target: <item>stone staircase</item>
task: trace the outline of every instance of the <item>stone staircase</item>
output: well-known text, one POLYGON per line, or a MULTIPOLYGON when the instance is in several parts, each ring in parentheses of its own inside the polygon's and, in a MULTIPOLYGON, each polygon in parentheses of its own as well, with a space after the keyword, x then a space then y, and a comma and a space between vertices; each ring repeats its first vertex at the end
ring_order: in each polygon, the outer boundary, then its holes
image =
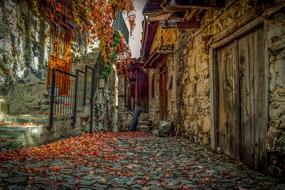
POLYGON ((47 127, 48 123, 48 115, 46 114, 35 114, 31 115, 25 114, 27 115, 5 116, 4 118, 0 123, 0 151, 6 151, 4 150, 19 148, 24 147, 35 144, 40 144, 41 139, 40 137, 41 131, 42 131, 47 127))
POLYGON ((149 119, 149 113, 141 113, 139 118, 138 125, 139 130, 143 132, 150 132, 152 128, 151 123, 149 119))

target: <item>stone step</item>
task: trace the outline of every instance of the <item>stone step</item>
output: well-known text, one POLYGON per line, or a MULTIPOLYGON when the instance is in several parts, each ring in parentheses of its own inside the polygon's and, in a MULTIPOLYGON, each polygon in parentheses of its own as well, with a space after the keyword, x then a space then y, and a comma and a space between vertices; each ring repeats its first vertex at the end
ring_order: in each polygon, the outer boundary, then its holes
POLYGON ((4 138, 15 139, 24 138, 25 134, 25 130, 20 128, 21 127, 13 127, 5 126, 1 126, 0 129, 0 138, 4 138))
POLYGON ((0 129, 0 140, 1 138, 0 145, 0 151, 4 150, 13 149, 18 147, 22 147, 25 141, 25 138, 26 134, 25 130, 17 127, 10 127, 6 126, 6 127, 1 126, 0 129))
POLYGON ((8 150, 9 149, 21 148, 25 146, 26 144, 26 140, 22 138, 23 139, 8 139, 7 141, 1 142, 0 141, 0 146, 2 150, 4 149, 8 150))
POLYGON ((4 151, 17 148, 23 147, 24 143, 22 139, 20 140, 21 139, 16 139, 10 140, 10 139, 4 142, 0 142, 0 151, 4 151))
POLYGON ((1 131, 2 132, 1 130, 0 133, 0 140, 1 138, 0 143, 2 139, 9 141, 12 140, 16 139, 18 137, 16 135, 12 135, 5 133, 7 134, 3 133, 2 135, 1 131))
POLYGON ((139 121, 139 123, 138 121, 139 125, 151 126, 150 125, 152 124, 148 121, 139 121))
POLYGON ((2 139, 0 142, 0 148, 1 150, 5 150, 19 148, 24 147, 31 144, 34 144, 41 141, 41 134, 45 126, 40 125, 22 126, 15 126, 15 123, 13 123, 13 126, 8 126, 10 125, 3 126, 3 124, 0 128, 0 139, 2 139))
POLYGON ((12 116, 7 116, 4 118, 4 122, 9 123, 9 122, 18 123, 26 123, 43 124, 47 124, 48 122, 48 115, 46 114, 24 114, 20 115, 12 116))
POLYGON ((0 140, 0 151, 3 150, 8 149, 12 143, 17 141, 17 139, 11 139, 9 136, 1 135, 0 140))
POLYGON ((139 122, 139 126, 151 126, 149 122, 139 122))
POLYGON ((139 118, 139 119, 144 120, 149 120, 149 114, 147 113, 142 113, 139 118))
POLYGON ((41 105, 40 107, 40 111, 45 112, 49 112, 50 110, 50 105, 41 105))
POLYGON ((140 131, 145 132, 150 132, 151 128, 150 126, 146 125, 140 125, 139 128, 140 131))

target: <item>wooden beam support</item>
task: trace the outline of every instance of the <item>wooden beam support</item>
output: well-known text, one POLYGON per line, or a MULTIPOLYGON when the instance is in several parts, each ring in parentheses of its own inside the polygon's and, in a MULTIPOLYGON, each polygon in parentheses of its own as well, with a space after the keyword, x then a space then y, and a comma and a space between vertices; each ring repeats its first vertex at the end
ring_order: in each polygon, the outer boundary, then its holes
POLYGON ((178 23, 178 27, 181 28, 189 29, 200 28, 200 22, 192 21, 183 21, 185 22, 178 23))
POLYGON ((199 10, 200 9, 194 8, 192 9, 188 9, 185 14, 184 19, 186 21, 188 21, 193 20, 191 19, 195 17, 196 14, 197 16, 197 14, 199 10))
POLYGON ((224 6, 224 0, 206 0, 202 1, 192 0, 163 0, 162 5, 162 7, 168 9, 172 9, 177 8, 177 9, 181 8, 185 9, 194 8, 204 9, 215 8, 220 8, 224 6))
POLYGON ((192 20, 190 21, 164 21, 160 23, 160 24, 162 28, 178 28, 191 29, 191 28, 195 29, 200 27, 200 22, 199 22, 192 20))
POLYGON ((161 14, 157 14, 159 15, 149 17, 149 21, 151 22, 156 21, 161 21, 169 19, 171 17, 171 13, 163 13, 161 14))

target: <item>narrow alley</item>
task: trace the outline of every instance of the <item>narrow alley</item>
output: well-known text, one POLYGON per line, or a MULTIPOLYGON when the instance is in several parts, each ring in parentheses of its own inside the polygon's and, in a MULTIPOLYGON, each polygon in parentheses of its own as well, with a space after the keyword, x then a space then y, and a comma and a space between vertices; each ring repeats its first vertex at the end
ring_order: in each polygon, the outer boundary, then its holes
POLYGON ((78 190, 104 189, 117 190, 248 190, 285 190, 285 0, 75 0, 0 0, 0 190, 59 190, 63 189, 78 190))
POLYGON ((87 134, 79 137, 71 138, 39 147, 30 148, 6 153, 0 153, 0 189, 77 189, 88 190, 95 189, 99 190, 104 189, 122 190, 131 189, 155 190, 166 189, 196 190, 197 189, 236 189, 240 190, 249 189, 255 190, 268 189, 284 190, 285 186, 274 182, 271 178, 250 169, 241 163, 237 162, 219 154, 213 152, 206 147, 195 144, 188 140, 181 138, 162 138, 150 136, 149 134, 140 132, 127 132, 123 133, 100 133, 91 135, 87 134))

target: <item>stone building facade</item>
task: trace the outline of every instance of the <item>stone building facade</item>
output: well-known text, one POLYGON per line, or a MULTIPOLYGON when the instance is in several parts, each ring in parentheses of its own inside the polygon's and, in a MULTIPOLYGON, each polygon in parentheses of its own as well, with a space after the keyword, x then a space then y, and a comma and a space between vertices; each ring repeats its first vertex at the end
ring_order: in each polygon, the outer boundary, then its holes
MULTIPOLYGON (((247 140, 251 138, 255 139, 256 145, 252 154, 259 154, 255 158, 262 157, 262 167, 267 167, 268 171, 274 175, 284 176, 284 157, 285 139, 284 125, 285 121, 284 114, 285 105, 284 100, 284 59, 285 5, 284 1, 257 1, 243 0, 239 1, 227 0, 222 8, 210 9, 200 9, 196 7, 192 9, 185 9, 184 21, 198 22, 198 26, 190 27, 182 27, 176 26, 177 32, 177 39, 174 48, 172 61, 168 61, 168 83, 172 83, 172 89, 167 90, 169 99, 168 104, 167 114, 171 115, 168 120, 174 123, 180 135, 187 137, 203 145, 211 145, 212 149, 221 148, 224 153, 243 161, 253 167, 258 168, 256 164, 246 158, 247 152, 240 147, 246 147, 247 140), (231 51, 226 48, 235 43, 240 50, 238 62, 240 67, 248 68, 248 65, 242 66, 244 61, 241 54, 253 43, 261 43, 255 47, 259 50, 254 54, 258 63, 258 59, 262 65, 253 66, 251 70, 257 78, 252 80, 251 86, 244 92, 244 83, 238 82, 241 86, 236 90, 240 90, 241 102, 245 99, 243 94, 252 92, 261 93, 262 98, 258 99, 259 95, 253 97, 248 101, 255 102, 252 106, 261 105, 260 112, 254 113, 253 118, 260 117, 261 121, 251 134, 257 134, 260 136, 250 137, 243 132, 249 129, 243 128, 232 135, 240 135, 241 143, 238 138, 230 138, 221 143, 222 137, 217 134, 217 130, 222 133, 222 127, 217 125, 220 121, 218 115, 223 113, 220 109, 223 100, 217 92, 224 93, 230 93, 232 83, 227 77, 224 81, 220 78, 222 74, 219 65, 228 54, 217 58, 222 51, 231 51), (239 147, 243 155, 236 154, 226 150, 228 145, 234 150, 239 147), (246 46, 242 40, 254 40, 246 46), (217 84, 217 81, 226 83, 228 79, 230 84, 217 84), (225 90, 218 88, 224 85, 225 90)), ((150 114, 153 120, 162 120, 157 116, 160 111, 159 95, 149 102, 154 111, 150 114)), ((240 118, 249 113, 245 105, 240 102, 240 118)), ((239 76, 244 81, 245 70, 240 70, 239 76)), ((232 109, 231 105, 239 105, 226 102, 226 109, 232 109)), ((228 126, 235 122, 234 118, 226 121, 228 126)), ((159 73, 154 69, 150 69, 150 80, 153 73, 159 73)), ((159 75, 155 75, 156 86, 159 82, 159 75)), ((226 76, 231 75, 231 71, 225 72, 226 76)), ((161 93, 157 85, 156 94, 161 93)), ((161 16, 166 14, 160 9, 161 16)), ((161 18, 160 23, 164 22, 165 18, 161 18)), ((239 118, 237 122, 245 122, 239 118)), ((251 108, 252 113, 256 110, 251 108)), ((166 20, 172 19, 169 16, 166 20)))
MULTIPOLYGON (((44 11, 44 15, 39 15, 32 7, 32 2, 28 0, 19 1, 15 0, 2 0, 0 4, 0 121, 1 133, 0 138, 7 138, 2 131, 15 131, 15 135, 19 131, 25 131, 27 137, 31 136, 29 128, 24 126, 29 124, 31 127, 40 128, 41 132, 35 137, 22 140, 17 138, 13 139, 14 147, 30 146, 45 143, 53 140, 72 135, 77 135, 83 132, 94 131, 119 131, 122 123, 120 119, 124 118, 130 118, 130 115, 121 104, 122 100, 120 99, 121 93, 126 93, 119 91, 121 81, 113 64, 109 76, 104 78, 102 76, 104 64, 100 56, 100 49, 94 44, 88 42, 88 33, 59 12, 55 12, 56 21, 50 21, 45 14, 49 9, 44 11), (67 77, 58 78, 55 80, 64 81, 60 84, 56 83, 55 92, 55 97, 53 102, 55 113, 51 114, 51 78, 53 68, 61 70, 73 75, 73 78, 67 77), (68 93, 62 94, 58 93, 61 84, 66 84, 68 93), (91 105, 91 99, 92 83, 95 91, 93 103, 91 105), (83 105, 85 82, 87 78, 86 89, 85 105, 83 105), (93 81, 92 68, 95 68, 95 80, 93 81), (74 77, 76 73, 81 73, 76 81, 74 77), (74 130, 68 130, 72 125, 74 130), (77 110, 74 108, 75 102, 77 106, 77 110), (74 89, 77 83, 77 90, 74 89), (84 69, 88 67, 88 71, 84 69), (53 118, 53 122, 49 121, 53 118)), ((114 20, 113 31, 119 31, 128 37, 129 33, 126 25, 121 13, 114 20)), ((0 142, 0 150, 3 146, 0 142)))
MULTIPOLYGON (((177 74, 174 59, 174 55, 175 54, 171 53, 162 58, 162 60, 157 60, 162 62, 166 65, 168 70, 167 75, 168 80, 166 81, 167 99, 166 116, 165 121, 171 121, 173 125, 177 120, 177 85, 175 84, 177 79, 177 74)), ((149 87, 149 111, 150 119, 152 122, 153 126, 159 126, 160 120, 161 122, 160 100, 161 91, 160 86, 160 67, 156 68, 153 68, 149 69, 149 82, 150 80, 149 87)))
MULTIPOLYGON (((21 1, 5 0, 0 2, 0 64, 0 92, 1 98, 6 105, 7 109, 3 109, 1 114, 19 114, 31 112, 41 111, 41 104, 46 105, 48 100, 47 82, 48 68, 51 53, 54 40, 51 36, 53 35, 52 26, 48 20, 38 17, 34 11, 30 7, 28 1, 21 1)), ((76 35, 74 37, 71 42, 71 62, 73 63, 70 72, 76 71, 78 59, 87 53, 87 34, 75 30, 76 35)), ((59 26, 60 29, 68 32, 64 28, 59 26)))
POLYGON ((149 118, 152 123, 153 126, 158 126, 160 121, 159 96, 159 73, 158 69, 149 69, 149 108, 149 118))

